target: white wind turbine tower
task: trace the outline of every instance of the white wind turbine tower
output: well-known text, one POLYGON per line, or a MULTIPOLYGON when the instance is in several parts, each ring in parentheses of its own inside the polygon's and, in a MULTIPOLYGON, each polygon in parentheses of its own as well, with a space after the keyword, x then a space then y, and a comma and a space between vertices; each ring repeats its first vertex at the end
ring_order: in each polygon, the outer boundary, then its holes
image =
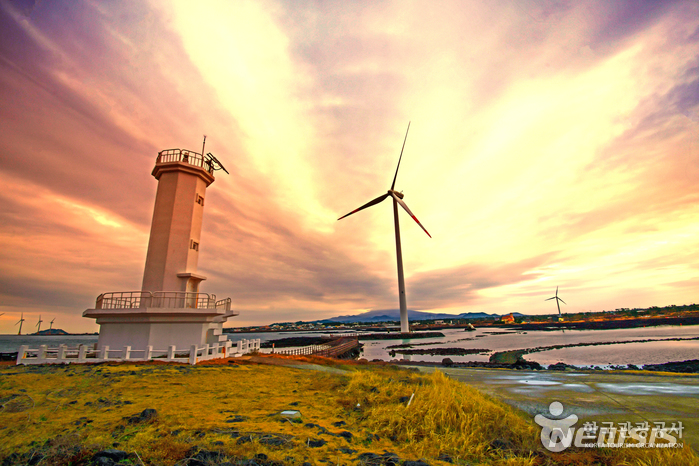
POLYGON ((51 320, 50 323, 50 328, 49 330, 53 329, 52 328, 52 326, 55 320, 55 318, 51 320))
POLYGON ((562 299, 558 297, 558 288, 557 286, 555 296, 547 299, 545 301, 551 300, 555 299, 556 301, 557 306, 559 314, 559 321, 562 321, 562 317, 560 307, 559 301, 564 303, 565 304, 566 304, 562 299))
POLYGON ((41 315, 40 314, 39 320, 37 324, 37 335, 40 331, 40 329, 41 323, 44 321, 41 319, 41 315))
POLYGON ((380 196, 362 206, 343 216, 337 220, 340 220, 359 211, 377 204, 381 202, 390 196, 392 197, 393 205, 397 260, 400 314, 401 324, 401 332, 404 333, 410 332, 407 311, 407 306, 405 292, 405 288, 399 225, 398 210, 397 206, 400 205, 425 232, 431 239, 431 236, 410 210, 403 200, 404 195, 394 190, 398 171, 410 125, 409 123, 401 150, 398 165, 390 188, 387 193, 380 196))
POLYGON ((22 325, 22 324, 26 319, 23 318, 23 312, 20 319, 15 325, 19 324, 20 327, 19 328, 18 335, 21 335, 22 325))

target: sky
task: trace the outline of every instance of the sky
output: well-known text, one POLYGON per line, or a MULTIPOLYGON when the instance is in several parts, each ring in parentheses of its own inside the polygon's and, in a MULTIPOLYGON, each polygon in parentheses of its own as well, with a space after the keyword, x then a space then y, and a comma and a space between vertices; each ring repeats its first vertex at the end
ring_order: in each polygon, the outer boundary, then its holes
POLYGON ((227 327, 316 319, 398 307, 394 229, 390 200, 337 222, 338 218, 390 189, 408 122, 410 127, 395 187, 433 238, 429 238, 403 211, 400 218, 408 309, 430 312, 555 313, 555 302, 545 302, 559 286, 563 313, 699 302, 699 4, 695 1, 371 1, 361 2, 284 0, 107 2, 95 0, 0 1, 0 301, 0 333, 15 333, 22 312, 30 331, 40 318, 70 332, 95 332, 99 326, 82 315, 102 292, 140 290, 157 182, 150 174, 158 151, 177 147, 200 152, 202 142, 227 168, 207 190, 198 272, 208 277, 199 290, 231 299, 240 313, 227 327))

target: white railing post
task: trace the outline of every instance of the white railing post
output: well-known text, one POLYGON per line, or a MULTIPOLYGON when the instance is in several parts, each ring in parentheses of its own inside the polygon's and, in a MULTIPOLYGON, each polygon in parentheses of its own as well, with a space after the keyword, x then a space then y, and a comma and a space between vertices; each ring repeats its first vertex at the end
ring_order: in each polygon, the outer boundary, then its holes
POLYGON ((239 340, 237 343, 237 353, 243 354, 243 349, 242 344, 243 346, 243 340, 239 340))
POLYGON ((122 354, 124 362, 125 361, 130 359, 131 351, 131 346, 125 346, 123 350, 123 354, 122 354))
POLYGON ((195 365, 197 362, 197 354, 198 350, 196 345, 192 345, 190 349, 190 353, 189 362, 190 365, 195 365))
POLYGON ((61 344, 63 345, 59 345, 57 358, 57 362, 62 362, 66 357, 66 355, 67 345, 61 344))
POLYGON ((259 351, 260 350, 261 338, 260 340, 259 338, 255 340, 255 350, 259 351))
POLYGON ((153 347, 149 345, 149 346, 146 347, 144 358, 146 361, 150 360, 152 356, 153 347))
POLYGON ((25 358, 28 347, 27 345, 21 345, 18 351, 16 364, 18 365, 23 363, 23 361, 25 358))
POLYGON ((38 360, 42 360, 46 358, 46 355, 47 345, 40 345, 37 354, 37 358, 38 360))
POLYGON ((207 343, 204 348, 203 354, 202 355, 202 359, 205 360, 209 359, 210 357, 209 353, 210 349, 210 345, 207 343))
POLYGON ((171 360, 175 358, 176 351, 176 347, 172 345, 168 348, 167 360, 171 360))
POLYGON ((106 345, 101 348, 99 356, 99 359, 106 360, 104 361, 108 360, 109 356, 109 347, 110 346, 106 345))
POLYGON ((86 345, 81 344, 80 346, 79 344, 78 358, 78 362, 85 362, 86 357, 87 347, 86 345))

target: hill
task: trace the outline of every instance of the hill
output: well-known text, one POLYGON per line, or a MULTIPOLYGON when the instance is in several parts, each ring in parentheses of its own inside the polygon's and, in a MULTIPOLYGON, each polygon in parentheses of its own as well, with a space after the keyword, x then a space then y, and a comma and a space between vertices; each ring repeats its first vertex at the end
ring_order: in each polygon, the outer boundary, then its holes
MULTIPOLYGON (((392 321, 400 321, 400 311, 397 309, 389 309, 387 310, 375 310, 355 315, 341 316, 334 317, 317 321, 317 323, 329 323, 333 322, 352 323, 366 323, 392 321)), ((457 314, 436 313, 408 310, 408 319, 412 321, 437 320, 476 319, 496 319, 500 317, 498 314, 489 314, 481 312, 473 312, 457 314)), ((516 316, 522 316, 522 314, 516 313, 512 313, 516 316)))
POLYGON ((34 335, 69 335, 69 333, 61 329, 46 329, 33 334, 34 335))

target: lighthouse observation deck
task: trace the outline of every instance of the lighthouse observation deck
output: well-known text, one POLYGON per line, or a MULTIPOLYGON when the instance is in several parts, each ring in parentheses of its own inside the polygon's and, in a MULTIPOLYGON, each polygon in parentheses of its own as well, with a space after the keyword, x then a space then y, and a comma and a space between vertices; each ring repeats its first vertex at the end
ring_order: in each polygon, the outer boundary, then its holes
POLYGON ((156 165, 174 163, 185 163, 203 169, 212 175, 219 165, 216 159, 208 155, 204 155, 190 150, 178 149, 168 149, 159 152, 156 161, 156 165))

